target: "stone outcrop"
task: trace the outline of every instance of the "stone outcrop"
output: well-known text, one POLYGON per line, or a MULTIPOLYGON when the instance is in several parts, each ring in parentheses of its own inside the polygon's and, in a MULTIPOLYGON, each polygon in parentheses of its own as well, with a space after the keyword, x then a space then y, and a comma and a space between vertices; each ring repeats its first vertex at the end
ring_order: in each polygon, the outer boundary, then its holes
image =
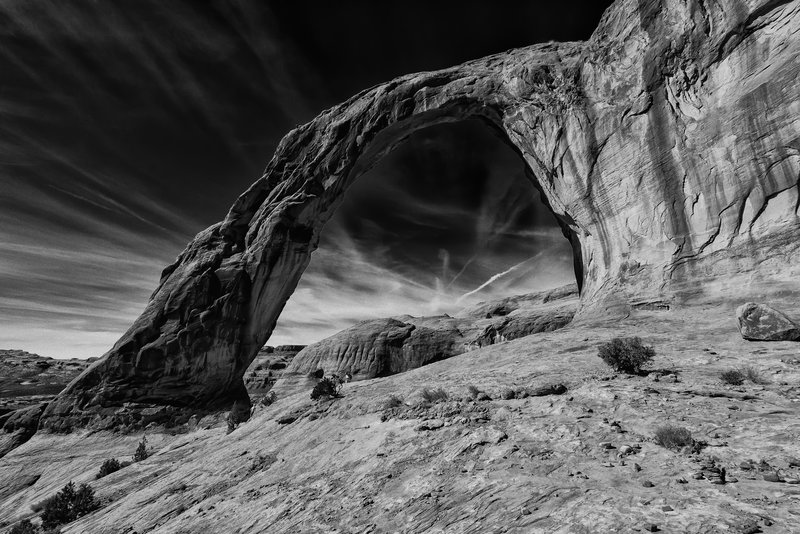
POLYGON ((484 121, 517 150, 573 247, 582 300, 577 318, 589 321, 642 304, 662 309, 707 303, 763 299, 767 295, 796 296, 800 256, 798 176, 800 172, 800 38, 800 3, 787 0, 746 0, 666 2, 659 0, 620 0, 607 10, 592 37, 585 42, 539 44, 464 63, 453 68, 404 76, 366 90, 289 133, 278 146, 262 177, 240 196, 223 221, 198 234, 173 264, 167 267, 143 314, 101 360, 84 372, 47 408, 42 421, 50 428, 66 418, 80 424, 91 421, 96 411, 131 401, 179 406, 227 407, 245 395, 242 375, 267 339, 317 245, 322 228, 353 181, 413 131, 442 122, 475 119, 484 121))
POLYGON ((244 378, 245 387, 251 396, 267 394, 283 374, 293 359, 305 346, 301 345, 282 345, 277 347, 265 346, 260 350, 246 372, 244 378))
POLYGON ((795 341, 800 340, 800 325, 793 321, 781 312, 763 304, 749 302, 737 308, 737 319, 740 332, 744 339, 758 341, 795 341))
POLYGON ((319 342, 306 347, 296 355, 273 388, 280 397, 313 388, 317 375, 350 375, 354 381, 392 375, 455 356, 482 347, 536 333, 556 330, 570 323, 578 306, 577 286, 574 284, 553 290, 521 295, 479 304, 463 310, 453 317, 449 316, 419 317, 405 316, 364 321, 319 342))

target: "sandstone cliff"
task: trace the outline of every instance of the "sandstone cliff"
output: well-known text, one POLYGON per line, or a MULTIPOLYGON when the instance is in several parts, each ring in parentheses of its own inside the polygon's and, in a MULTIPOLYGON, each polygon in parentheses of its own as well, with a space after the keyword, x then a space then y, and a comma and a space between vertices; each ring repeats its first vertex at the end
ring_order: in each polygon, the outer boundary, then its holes
POLYGON ((639 306, 673 310, 699 304, 735 305, 741 301, 796 297, 800 260, 798 176, 800 172, 800 38, 800 3, 787 0, 746 0, 667 2, 660 0, 619 0, 607 12, 587 42, 540 44, 495 55, 447 69, 404 76, 366 90, 291 132, 281 141, 263 175, 234 203, 225 220, 200 233, 164 273, 143 314, 102 359, 77 378, 47 409, 42 420, 46 427, 90 423, 98 413, 129 402, 215 408, 247 401, 242 374, 265 343, 318 242, 320 232, 350 183, 414 130, 442 122, 475 118, 485 121, 517 150, 573 246, 581 297, 577 320, 590 321, 639 306))

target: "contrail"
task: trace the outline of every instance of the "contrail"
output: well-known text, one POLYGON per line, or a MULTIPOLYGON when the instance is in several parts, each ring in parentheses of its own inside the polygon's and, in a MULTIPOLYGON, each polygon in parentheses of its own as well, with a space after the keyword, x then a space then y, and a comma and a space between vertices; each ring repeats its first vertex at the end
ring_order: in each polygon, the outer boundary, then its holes
POLYGON ((491 276, 488 280, 475 289, 464 294, 456 300, 457 305, 460 303, 466 298, 478 292, 502 277, 512 272, 524 264, 540 256, 543 252, 540 252, 535 255, 515 265, 504 271, 491 276))

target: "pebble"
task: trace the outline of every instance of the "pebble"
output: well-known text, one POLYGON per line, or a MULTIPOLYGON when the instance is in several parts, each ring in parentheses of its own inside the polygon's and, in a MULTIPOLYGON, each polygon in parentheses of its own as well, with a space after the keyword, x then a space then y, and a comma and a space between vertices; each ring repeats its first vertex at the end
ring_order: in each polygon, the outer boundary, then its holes
POLYGON ((667 505, 663 506, 661 508, 662 511, 667 512, 673 511, 673 509, 671 506, 667 505))
POLYGON ((637 463, 634 463, 633 466, 634 471, 638 472, 642 470, 641 466, 637 463))
POLYGON ((642 482, 642 486, 648 488, 654 487, 655 486, 651 481, 647 480, 646 480, 642 482))
POLYGON ((643 525, 643 529, 648 532, 655 532, 659 531, 659 529, 657 525, 652 523, 648 523, 643 525))
POLYGON ((521 511, 522 515, 530 515, 531 513, 531 512, 527 507, 523 507, 521 511))
POLYGON ((622 455, 628 454, 632 452, 633 448, 627 445, 622 445, 619 449, 619 454, 622 455))

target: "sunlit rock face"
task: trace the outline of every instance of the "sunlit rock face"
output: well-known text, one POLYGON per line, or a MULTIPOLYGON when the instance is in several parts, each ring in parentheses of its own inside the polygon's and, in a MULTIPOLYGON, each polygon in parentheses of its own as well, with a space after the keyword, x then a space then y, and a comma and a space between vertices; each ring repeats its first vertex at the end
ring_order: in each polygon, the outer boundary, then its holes
POLYGON ((291 361, 274 387, 276 394, 281 397, 312 389, 320 375, 336 375, 342 378, 348 376, 354 381, 392 375, 455 356, 474 349, 536 333, 553 331, 570 324, 578 304, 577 287, 573 284, 558 289, 517 296, 478 304, 452 316, 419 317, 405 316, 364 321, 303 349, 291 361))
POLYGON ((663 309, 713 302, 735 305, 748 296, 793 295, 800 266, 798 211, 798 176, 800 169, 799 3, 779 0, 744 0, 675 2, 621 0, 609 9, 589 42, 541 44, 476 60, 448 69, 405 76, 367 90, 289 133, 280 143, 263 176, 235 202, 225 220, 200 233, 164 274, 144 313, 109 352, 68 387, 45 411, 43 425, 56 428, 61 420, 89 423, 97 410, 131 401, 192 407, 228 405, 243 395, 242 374, 267 338, 317 244, 320 231, 353 180, 417 128, 475 117, 493 126, 520 153, 575 250, 576 271, 581 288, 580 320, 594 320, 641 306, 663 309))

